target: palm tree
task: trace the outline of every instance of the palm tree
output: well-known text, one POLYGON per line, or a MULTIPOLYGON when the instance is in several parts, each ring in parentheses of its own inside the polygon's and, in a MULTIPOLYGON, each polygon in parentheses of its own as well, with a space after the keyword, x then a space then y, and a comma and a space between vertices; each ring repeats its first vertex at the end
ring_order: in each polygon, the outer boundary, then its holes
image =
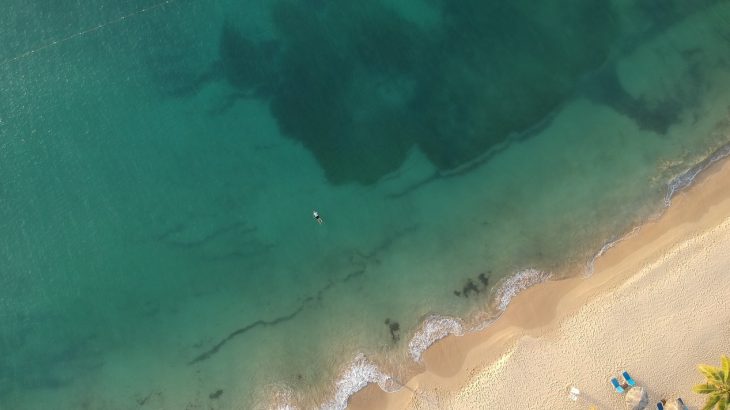
POLYGON ((693 389, 696 393, 709 395, 703 410, 710 410, 716 407, 719 410, 726 410, 730 401, 730 358, 723 355, 721 358, 721 366, 717 367, 706 365, 699 365, 698 370, 706 376, 706 383, 696 385, 693 389))

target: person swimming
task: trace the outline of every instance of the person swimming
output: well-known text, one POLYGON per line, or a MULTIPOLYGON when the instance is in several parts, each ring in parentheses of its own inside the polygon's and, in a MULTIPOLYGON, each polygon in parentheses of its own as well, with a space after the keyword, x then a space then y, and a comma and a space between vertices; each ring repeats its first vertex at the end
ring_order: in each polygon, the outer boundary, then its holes
POLYGON ((313 210, 312 215, 313 213, 313 217, 317 222, 319 224, 323 224, 324 221, 323 220, 319 214, 316 210, 313 210))

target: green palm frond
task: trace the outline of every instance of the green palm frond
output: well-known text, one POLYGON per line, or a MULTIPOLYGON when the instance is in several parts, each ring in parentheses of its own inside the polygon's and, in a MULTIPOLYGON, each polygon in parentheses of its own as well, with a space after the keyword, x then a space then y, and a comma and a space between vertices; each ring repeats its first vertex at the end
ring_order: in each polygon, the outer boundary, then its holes
POLYGON ((707 365, 698 365, 698 368, 701 373, 703 373, 709 382, 713 383, 722 380, 721 373, 723 372, 718 367, 707 365))
POLYGON ((715 406, 720 400, 720 396, 711 395, 707 400, 707 401, 702 409, 703 410, 712 410, 715 406))
POLYGON ((716 408, 719 410, 728 410, 728 405, 730 402, 730 359, 726 355, 722 355, 720 367, 705 365, 699 365, 698 369, 706 378, 706 383, 697 385, 693 387, 693 391, 700 394, 704 394, 708 396, 703 410, 711 410, 716 408))
POLYGON ((693 387, 693 391, 696 393, 703 394, 709 394, 715 392, 716 388, 713 384, 698 384, 693 387))

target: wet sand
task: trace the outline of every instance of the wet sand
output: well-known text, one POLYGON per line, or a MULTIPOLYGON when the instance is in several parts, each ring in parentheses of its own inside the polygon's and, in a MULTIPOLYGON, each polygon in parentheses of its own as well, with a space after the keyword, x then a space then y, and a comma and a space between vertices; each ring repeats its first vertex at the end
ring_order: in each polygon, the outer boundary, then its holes
POLYGON ((372 384, 351 398, 349 408, 423 409, 440 408, 479 408, 512 409, 542 406, 553 408, 623 408, 623 397, 614 391, 608 381, 626 369, 640 385, 648 389, 652 402, 680 396, 691 408, 703 404, 703 397, 691 392, 691 387, 703 380, 695 365, 702 363, 716 363, 730 348, 730 304, 723 302, 730 291, 727 269, 730 264, 730 162, 724 161, 706 171, 692 187, 676 196, 671 207, 658 219, 647 223, 597 259, 593 275, 543 283, 520 293, 500 318, 486 330, 460 337, 450 336, 434 344, 424 354, 423 371, 406 382, 406 388, 394 393, 385 393, 372 384), (582 399, 575 402, 568 399, 566 389, 571 384, 582 390, 582 399))

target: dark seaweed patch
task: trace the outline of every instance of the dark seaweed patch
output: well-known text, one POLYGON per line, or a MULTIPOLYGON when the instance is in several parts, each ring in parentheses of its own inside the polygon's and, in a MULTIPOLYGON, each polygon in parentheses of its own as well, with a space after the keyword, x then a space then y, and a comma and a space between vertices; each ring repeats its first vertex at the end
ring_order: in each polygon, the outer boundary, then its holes
POLYGON ((472 278, 468 279, 461 289, 453 291, 454 295, 458 296, 462 296, 468 298, 470 294, 478 294, 483 291, 487 290, 489 285, 489 274, 492 271, 487 271, 489 272, 477 274, 477 279, 480 285, 476 284, 472 278))
POLYGON ((461 292, 464 297, 468 297, 471 291, 472 292, 476 294, 480 293, 479 292, 479 289, 471 279, 469 279, 462 289, 462 292, 461 292))
POLYGON ((389 332, 393 343, 399 342, 400 338, 400 326, 398 322, 392 321, 388 318, 386 318, 385 323, 388 327, 389 332))

